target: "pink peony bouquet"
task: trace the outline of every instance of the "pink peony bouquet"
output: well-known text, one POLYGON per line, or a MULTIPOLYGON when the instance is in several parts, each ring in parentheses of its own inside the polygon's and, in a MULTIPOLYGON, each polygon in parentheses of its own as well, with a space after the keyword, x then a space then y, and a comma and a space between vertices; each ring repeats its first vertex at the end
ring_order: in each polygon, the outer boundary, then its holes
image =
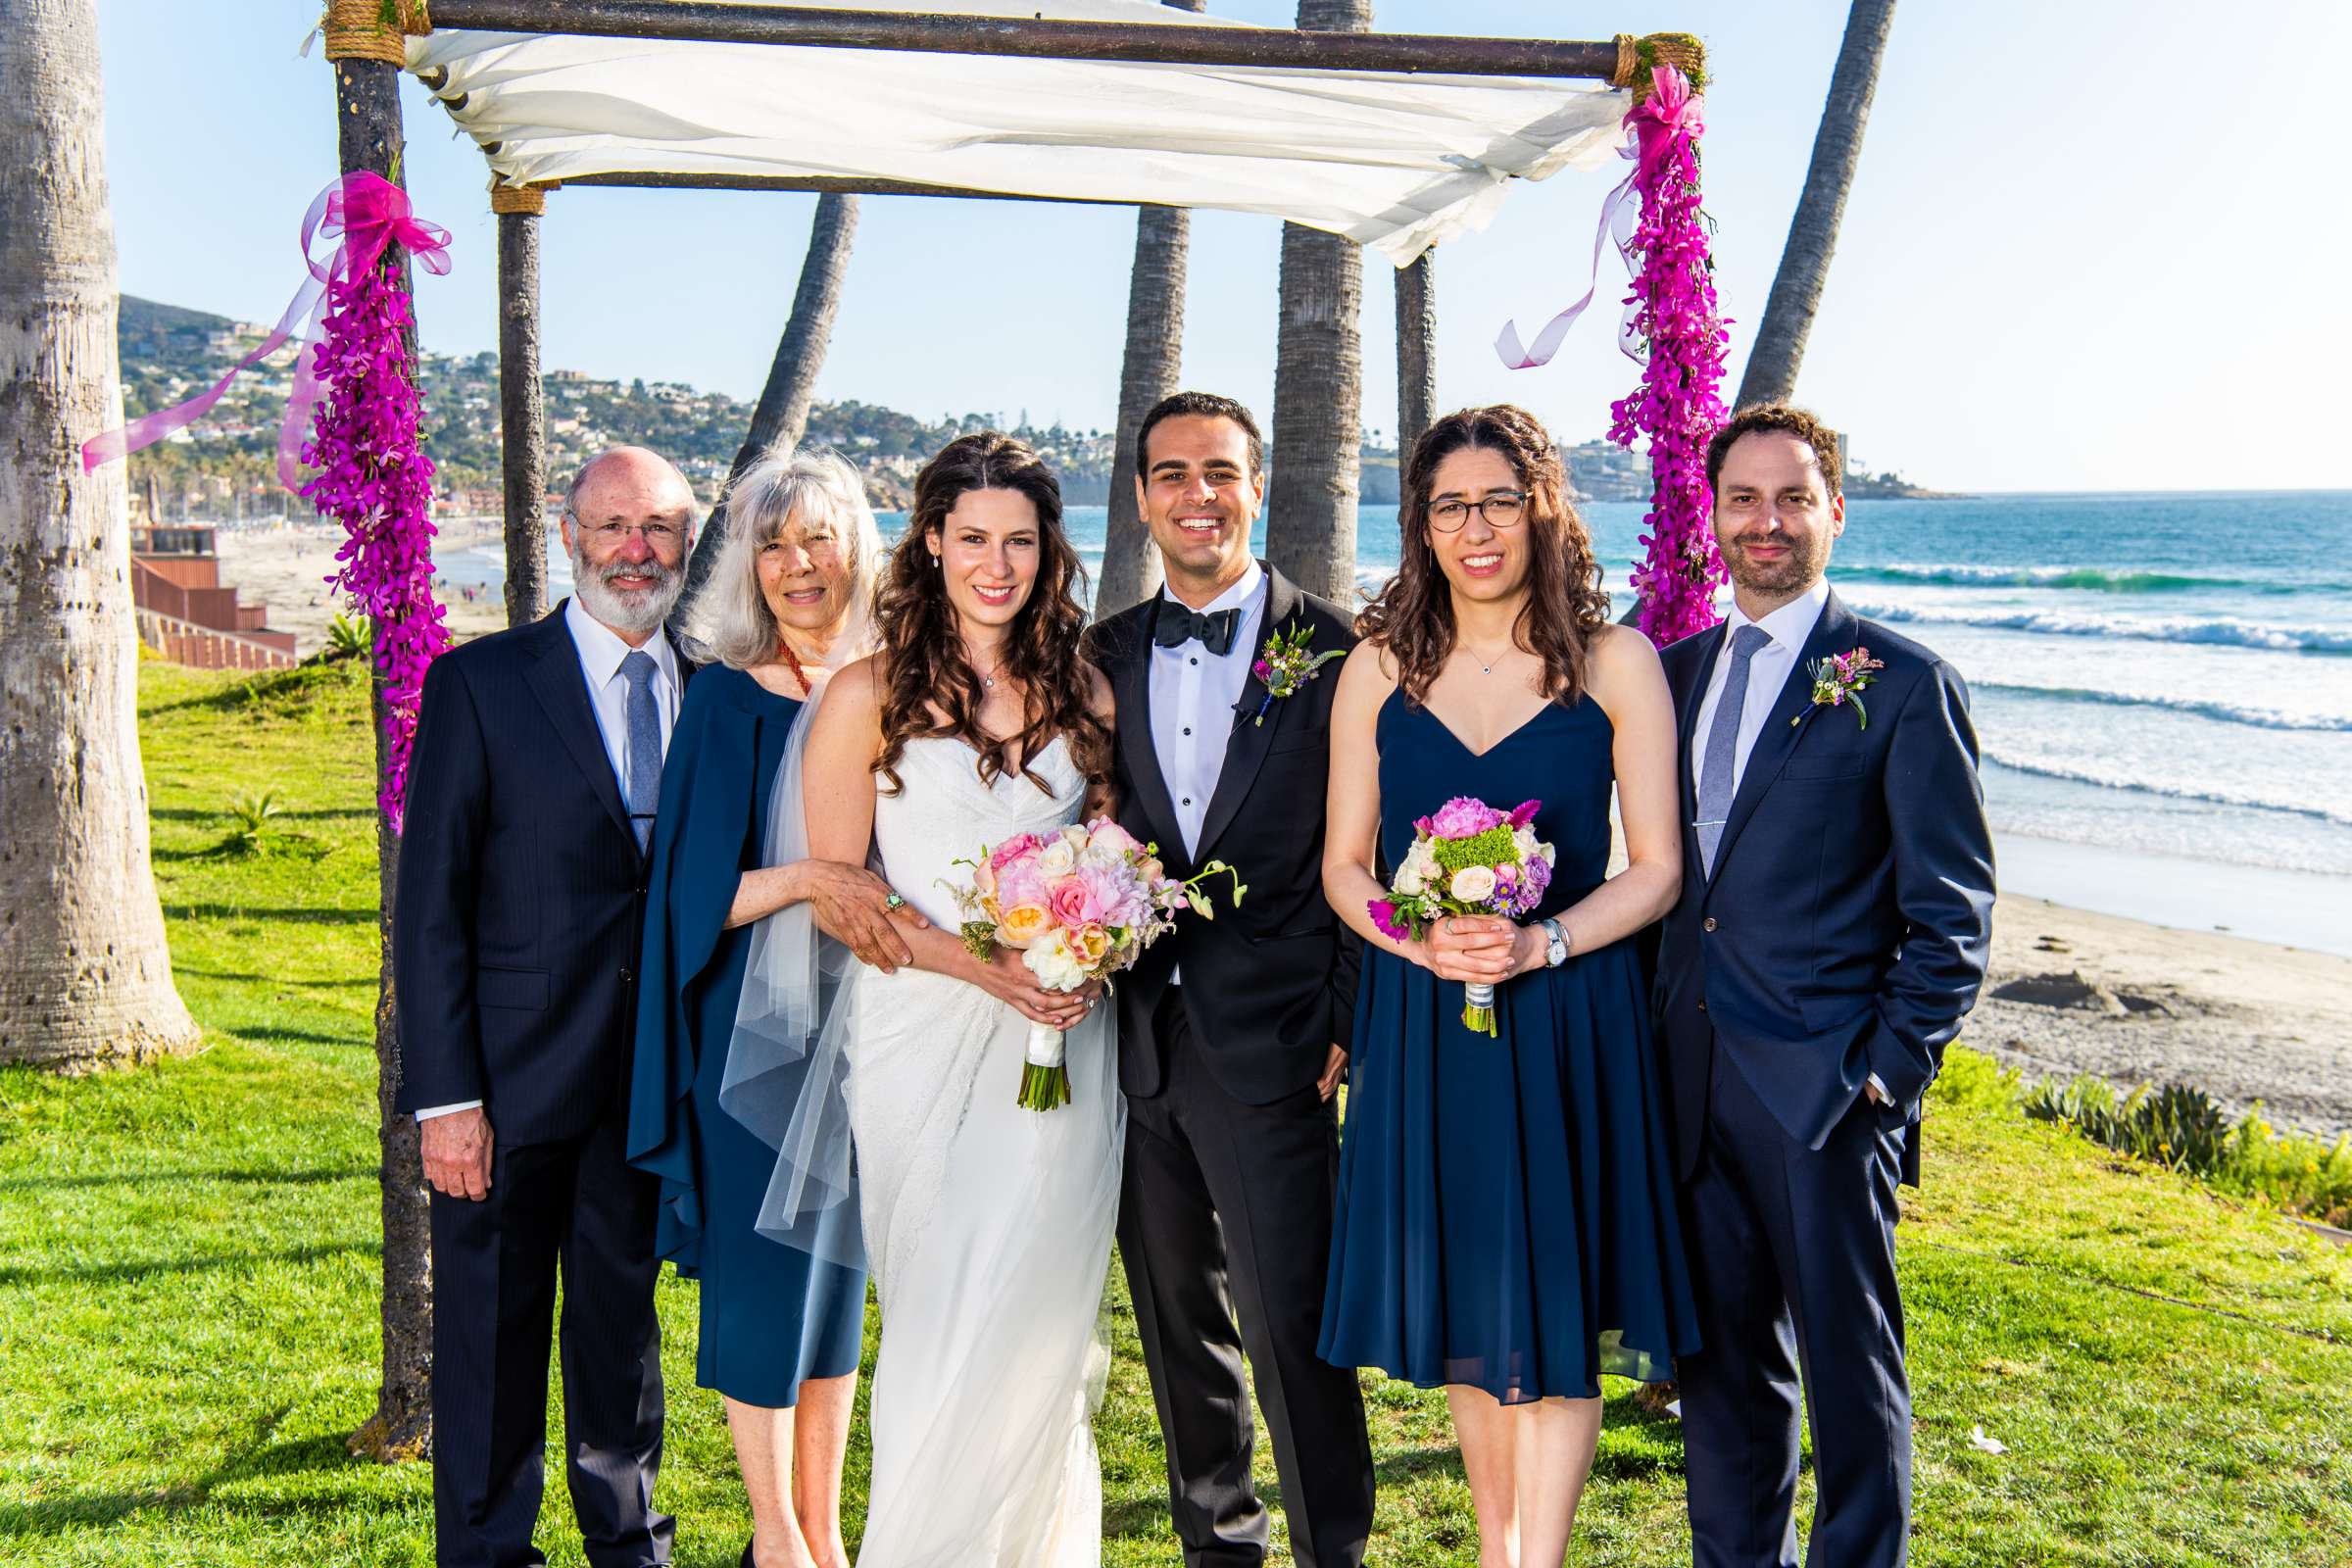
MULTIPOLYGON (((1537 841, 1531 825, 1541 803, 1529 800, 1507 814, 1472 798, 1453 798, 1432 815, 1416 819, 1416 838, 1392 878, 1390 898, 1369 903, 1371 917, 1382 932, 1396 941, 1420 940, 1437 919, 1455 914, 1499 916, 1516 921, 1538 907, 1550 882, 1555 853, 1551 845, 1537 841)), ((1468 983, 1462 1022, 1473 1031, 1496 1034, 1492 984, 1468 983)))
MULTIPOLYGON (((1188 882, 1166 877, 1153 846, 1140 842, 1107 816, 1052 833, 1022 833, 983 849, 978 859, 956 862, 973 867, 971 882, 949 889, 965 914, 961 939, 975 956, 988 961, 1001 945, 1021 951, 1024 963, 1045 989, 1072 993, 1132 966, 1152 942, 1174 929, 1176 912, 1188 907, 1203 918, 1213 918, 1213 906, 1200 884, 1218 874, 1234 876, 1234 903, 1247 891, 1229 865, 1213 860, 1188 882)), ((1070 1091, 1061 1031, 1032 1023, 1018 1104, 1042 1111, 1069 1102, 1070 1091)))

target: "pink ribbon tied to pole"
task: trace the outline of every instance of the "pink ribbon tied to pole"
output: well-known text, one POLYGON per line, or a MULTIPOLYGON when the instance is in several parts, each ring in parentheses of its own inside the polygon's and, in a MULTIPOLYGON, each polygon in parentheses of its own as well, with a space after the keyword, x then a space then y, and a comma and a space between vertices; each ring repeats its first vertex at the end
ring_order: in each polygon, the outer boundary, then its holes
MULTIPOLYGON (((1603 199, 1593 245, 1590 284, 1584 296, 1546 322, 1531 346, 1524 346, 1514 322, 1505 321, 1494 347, 1506 368, 1517 369, 1540 368, 1554 358, 1568 331, 1592 301, 1597 290, 1597 269, 1603 246, 1612 241, 1631 275, 1635 270, 1630 249, 1637 192, 1650 184, 1671 150, 1678 134, 1695 137, 1703 131, 1703 96, 1693 92, 1686 74, 1669 64, 1652 67, 1653 94, 1628 112, 1622 122, 1634 134, 1619 155, 1637 167, 1603 199)), ((1620 347, 1631 359, 1642 358, 1629 330, 1620 333, 1620 347)))
POLYGON ((303 283, 266 339, 208 390, 176 406, 145 416, 89 439, 81 448, 84 472, 151 445, 205 416, 240 373, 270 355, 299 331, 303 340, 277 444, 279 479, 288 490, 298 489, 301 445, 312 412, 324 393, 314 351, 322 330, 322 305, 329 283, 338 277, 359 276, 377 265, 388 247, 398 244, 436 276, 450 271, 449 230, 415 217, 407 193, 375 172, 361 171, 338 177, 315 198, 304 219, 300 242, 310 277, 303 283), (341 243, 323 265, 313 254, 316 240, 341 236, 341 243))

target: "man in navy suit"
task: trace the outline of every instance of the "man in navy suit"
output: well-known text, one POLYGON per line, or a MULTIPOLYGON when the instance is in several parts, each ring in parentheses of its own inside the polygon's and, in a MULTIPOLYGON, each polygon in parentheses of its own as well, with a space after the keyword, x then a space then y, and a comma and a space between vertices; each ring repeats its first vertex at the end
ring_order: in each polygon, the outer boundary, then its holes
POLYGON ((628 1070, 650 840, 664 751, 691 667, 662 628, 682 588, 696 498, 674 466, 645 449, 615 448, 587 464, 567 494, 562 527, 577 594, 536 623, 484 637, 438 659, 425 682, 411 769, 394 917, 394 966, 400 1015, 397 1106, 420 1117, 434 1275, 434 1484, 438 1563, 444 1568, 526 1568, 546 1561, 530 1541, 542 1494, 548 1364, 559 1270, 564 1287, 561 1341, 568 1486, 592 1568, 650 1568, 669 1561, 672 1521, 651 1508, 663 1418, 655 1290, 656 1181, 624 1160, 628 1070))
POLYGON ((1800 1388, 1811 1419, 1818 1494, 1807 1560, 1824 1568, 1886 1568, 1908 1560, 1912 1423, 1893 1244, 1898 1181, 1916 1182, 1922 1098, 1983 984, 1994 877, 1964 683, 1934 652, 1849 612, 1823 576, 1845 516, 1837 438, 1804 410, 1766 404, 1740 410, 1709 446, 1715 534, 1737 593, 1727 624, 1679 642, 1662 655, 1681 721, 1685 891, 1663 927, 1658 989, 1663 1046, 1701 1316, 1701 1351, 1679 1361, 1694 1560, 1699 1568, 1794 1568, 1800 1388), (1816 667, 1844 655, 1869 683, 1825 702, 1816 667))

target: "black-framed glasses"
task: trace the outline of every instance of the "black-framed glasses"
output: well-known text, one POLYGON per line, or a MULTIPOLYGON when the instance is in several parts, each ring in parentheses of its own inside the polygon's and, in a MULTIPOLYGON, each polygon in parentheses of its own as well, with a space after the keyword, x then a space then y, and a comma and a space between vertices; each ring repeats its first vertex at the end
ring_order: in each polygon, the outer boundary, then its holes
POLYGON ((1449 499, 1433 504, 1427 509, 1430 524, 1439 531, 1451 533, 1462 528, 1473 512, 1478 513, 1489 526, 1499 529, 1515 526, 1525 517, 1527 498, 1518 492, 1493 492, 1475 503, 1449 499))

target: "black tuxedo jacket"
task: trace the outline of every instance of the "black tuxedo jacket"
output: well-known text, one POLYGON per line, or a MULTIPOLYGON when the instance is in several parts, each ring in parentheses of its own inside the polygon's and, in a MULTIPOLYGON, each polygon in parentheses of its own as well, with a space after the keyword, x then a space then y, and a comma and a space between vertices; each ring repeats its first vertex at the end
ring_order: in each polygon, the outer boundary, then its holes
POLYGON ((647 874, 591 704, 562 604, 537 623, 485 636, 438 658, 425 680, 410 771, 393 925, 400 1075, 395 1103, 403 1112, 480 1098, 501 1145, 518 1146, 569 1138, 587 1131, 625 1089, 636 1009, 635 985, 647 874))
MULTIPOLYGON (((1690 759, 1696 715, 1726 633, 1722 625, 1677 642, 1661 656, 1677 707, 1684 880, 1681 901, 1663 923, 1657 993, 1682 1173, 1691 1173, 1703 1141, 1711 1055, 1722 1049, 1789 1136, 1817 1150, 1876 1072, 1893 1101, 1886 1113, 1916 1123, 1923 1095, 1981 987, 1987 958, 1995 879, 1964 683, 1929 649, 1849 612, 1834 591, 1753 747, 1729 811, 1711 879, 1700 868, 1690 759), (1813 707, 1809 664, 1862 645, 1886 665, 1864 692, 1867 725, 1852 707, 1813 707)), ((1909 1174, 1915 1182, 1917 1138, 1909 1139, 1909 1174)))
MULTIPOLYGON (((1149 679, 1159 595, 1093 626, 1091 655, 1115 689, 1117 738, 1113 777, 1120 824, 1141 840, 1155 843, 1170 874, 1187 877, 1212 858, 1234 865, 1249 892, 1237 909, 1226 879, 1206 885, 1216 909, 1211 921, 1189 913, 1117 983, 1122 1088, 1133 1097, 1158 1094, 1167 1067, 1152 1020, 1174 969, 1184 968, 1182 992, 1195 1045, 1218 1085, 1245 1104, 1266 1104, 1302 1090, 1319 1078, 1331 1045, 1348 1042, 1361 959, 1360 941, 1334 916, 1321 892, 1330 717, 1339 663, 1327 663, 1300 691, 1267 705, 1262 725, 1252 721, 1268 694, 1250 675, 1233 716, 1222 767, 1194 856, 1188 858, 1152 738, 1149 679)), ((1269 566, 1260 639, 1311 625, 1313 651, 1347 650, 1354 643, 1349 618, 1338 606, 1304 592, 1269 566)))

